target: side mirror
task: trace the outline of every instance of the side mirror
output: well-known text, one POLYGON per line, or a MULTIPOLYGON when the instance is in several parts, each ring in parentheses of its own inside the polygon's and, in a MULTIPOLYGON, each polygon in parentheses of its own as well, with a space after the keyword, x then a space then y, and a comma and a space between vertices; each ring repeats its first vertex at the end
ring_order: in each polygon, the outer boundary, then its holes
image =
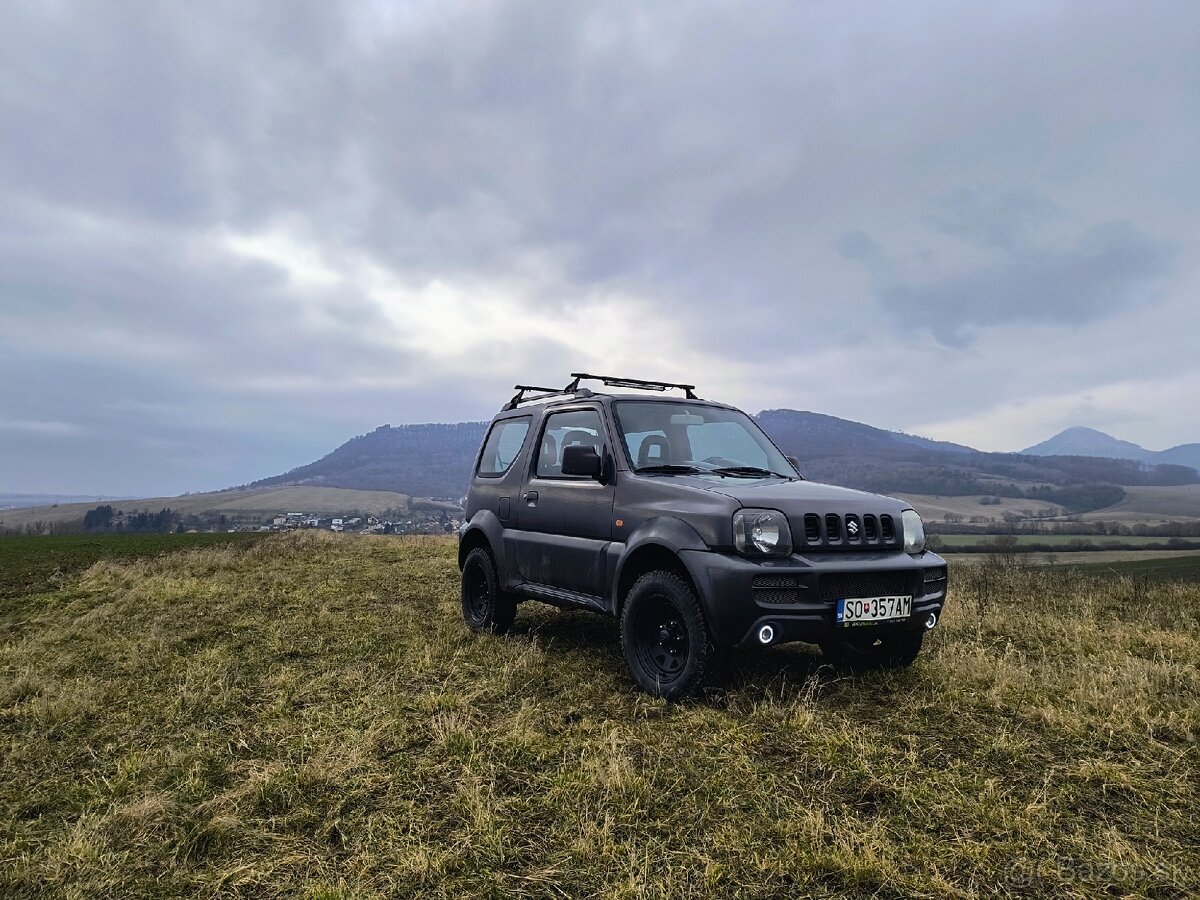
POLYGON ((563 448, 562 467, 563 475, 586 476, 599 480, 602 475, 603 465, 601 457, 592 445, 574 444, 563 448))
POLYGON ((785 456, 786 460, 790 463, 800 477, 803 478, 803 476, 800 470, 800 464, 798 458, 794 456, 785 456))

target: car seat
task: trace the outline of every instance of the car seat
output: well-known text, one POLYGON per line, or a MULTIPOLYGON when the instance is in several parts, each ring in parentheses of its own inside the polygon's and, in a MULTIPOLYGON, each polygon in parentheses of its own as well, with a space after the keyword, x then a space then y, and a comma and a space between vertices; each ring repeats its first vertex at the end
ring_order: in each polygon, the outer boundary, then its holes
POLYGON ((599 449, 596 436, 590 432, 579 429, 575 429, 566 433, 563 437, 562 442, 562 448, 577 444, 590 446, 599 454, 599 449))
POLYGON ((658 465, 665 464, 669 461, 670 447, 667 437, 660 435, 651 435, 644 437, 639 447, 637 467, 641 468, 650 465, 658 465), (656 448, 659 452, 655 455, 651 456, 651 450, 656 448))

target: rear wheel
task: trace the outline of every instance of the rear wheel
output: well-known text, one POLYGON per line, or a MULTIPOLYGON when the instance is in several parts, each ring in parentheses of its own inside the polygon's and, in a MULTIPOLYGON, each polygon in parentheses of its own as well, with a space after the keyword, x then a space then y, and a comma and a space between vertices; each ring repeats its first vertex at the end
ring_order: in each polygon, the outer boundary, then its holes
POLYGON ((628 594, 621 617, 621 640, 626 661, 635 680, 644 691, 668 700, 677 700, 693 692, 701 685, 709 649, 709 639, 702 612, 694 591, 686 581, 670 571, 653 571, 639 578, 628 594))
POLYGON ((868 628, 855 630, 867 633, 846 634, 822 643, 821 647, 826 660, 832 665, 860 671, 906 668, 915 661, 923 644, 924 632, 896 632, 885 634, 872 634, 868 628))
POLYGON ((515 617, 516 603, 514 597, 500 589, 494 562, 486 549, 479 547, 470 552, 464 561, 461 579, 461 600, 464 619, 472 630, 501 634, 509 630, 515 617))

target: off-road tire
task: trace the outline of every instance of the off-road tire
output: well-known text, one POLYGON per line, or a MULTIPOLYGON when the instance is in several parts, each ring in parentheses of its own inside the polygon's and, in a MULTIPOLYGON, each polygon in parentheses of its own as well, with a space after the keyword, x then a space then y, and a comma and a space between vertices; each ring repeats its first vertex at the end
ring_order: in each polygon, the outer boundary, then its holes
POLYGON ((701 686, 710 650, 710 640, 702 611, 694 590, 682 577, 670 571, 660 570, 647 573, 637 580, 626 597, 620 621, 621 643, 628 667, 639 687, 650 694, 671 701, 680 700, 696 692, 701 686))
POLYGON ((461 582, 461 599, 463 616, 467 625, 474 631, 501 634, 507 633, 511 627, 516 613, 515 597, 500 588, 495 565, 490 553, 485 548, 477 547, 468 554, 463 564, 461 582))
POLYGON ((874 636, 865 627, 862 634, 850 634, 823 642, 820 646, 827 663, 835 667, 855 671, 867 671, 906 668, 914 662, 922 647, 925 632, 896 632, 874 636))

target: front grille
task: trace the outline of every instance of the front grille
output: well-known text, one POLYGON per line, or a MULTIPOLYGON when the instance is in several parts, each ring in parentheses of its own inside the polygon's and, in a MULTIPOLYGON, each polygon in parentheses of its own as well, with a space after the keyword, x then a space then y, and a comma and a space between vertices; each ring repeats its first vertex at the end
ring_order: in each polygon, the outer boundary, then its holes
POLYGON ((947 579, 947 569, 944 567, 936 567, 924 570, 924 579, 925 583, 929 583, 947 579))
POLYGON ((847 513, 843 515, 835 513, 822 514, 808 513, 803 516, 803 540, 796 538, 797 546, 835 550, 899 549, 892 516, 885 515, 847 513))
POLYGON ((800 594, 800 579, 793 575, 757 575, 752 580, 752 593, 756 602, 767 604, 795 604, 799 602, 800 594))
POLYGON ((764 588, 798 588, 800 584, 799 576, 787 574, 779 574, 777 575, 758 575, 753 577, 752 582, 753 589, 764 588))
POLYGON ((840 517, 834 514, 829 514, 825 516, 826 536, 826 540, 830 543, 839 543, 841 540, 841 522, 840 517))
POLYGON ((812 513, 804 515, 804 528, 805 538, 808 543, 813 544, 821 543, 820 517, 812 513))
POLYGON ((822 575, 820 579, 819 588, 821 599, 827 601, 850 598, 916 595, 920 576, 917 572, 885 572, 883 573, 833 573, 822 575))
POLYGON ((879 530, 878 521, 876 517, 872 515, 865 515, 863 518, 863 525, 865 534, 865 538, 867 542, 873 543, 879 541, 879 530))

